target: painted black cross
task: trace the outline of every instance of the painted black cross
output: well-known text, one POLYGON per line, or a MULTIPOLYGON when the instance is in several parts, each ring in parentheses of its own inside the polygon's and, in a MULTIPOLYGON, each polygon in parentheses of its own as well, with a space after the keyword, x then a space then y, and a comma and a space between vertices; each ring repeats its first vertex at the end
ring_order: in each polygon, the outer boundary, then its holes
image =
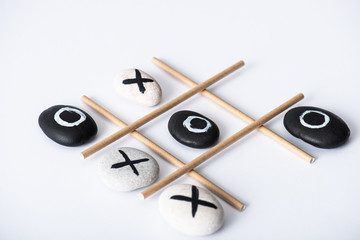
POLYGON ((123 84, 134 84, 134 83, 138 84, 139 91, 142 93, 144 93, 146 89, 145 88, 143 84, 145 82, 154 82, 154 80, 147 78, 142 78, 140 71, 137 69, 135 69, 135 75, 136 75, 134 79, 129 79, 123 80, 123 84))
POLYGON ((180 195, 175 195, 169 198, 171 199, 184 201, 191 202, 192 208, 192 215, 194 218, 198 208, 198 205, 201 205, 212 208, 217 209, 217 206, 212 203, 202 200, 199 199, 199 191, 196 186, 192 186, 192 196, 191 198, 186 196, 180 195))
POLYGON ((113 164, 111 167, 112 168, 120 168, 129 165, 132 169, 135 175, 139 176, 139 174, 134 164, 137 164, 142 162, 149 161, 149 159, 147 158, 134 160, 130 160, 128 156, 123 151, 119 150, 119 151, 124 158, 125 160, 125 162, 121 162, 113 164))

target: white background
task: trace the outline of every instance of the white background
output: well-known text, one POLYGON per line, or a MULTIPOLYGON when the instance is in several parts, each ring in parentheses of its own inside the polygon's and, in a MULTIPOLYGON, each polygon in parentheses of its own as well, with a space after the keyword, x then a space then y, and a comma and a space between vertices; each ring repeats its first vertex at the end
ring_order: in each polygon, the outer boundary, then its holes
MULTIPOLYGON (((346 121, 351 130, 351 137, 343 147, 329 150, 315 148, 290 135, 282 126, 283 113, 265 125, 316 157, 315 164, 309 164, 260 133, 254 132, 196 169, 248 205, 244 212, 239 212, 221 200, 225 213, 224 227, 207 239, 360 239, 360 161, 358 156, 360 111, 359 105, 360 5, 357 1, 164 1, 0 1, 0 100, 1 146, 0 169, 0 239, 183 239, 188 237, 168 226, 159 213, 157 205, 159 193, 143 201, 139 195, 143 189, 128 193, 118 193, 107 188, 100 180, 97 171, 97 163, 105 149, 86 160, 80 158, 81 151, 119 129, 80 101, 81 95, 87 95, 128 123, 132 122, 155 109, 136 105, 118 96, 112 86, 112 81, 117 72, 127 68, 139 68, 156 78, 164 91, 160 106, 186 91, 188 87, 164 72, 151 63, 151 57, 157 57, 197 82, 202 82, 241 59, 245 60, 246 66, 209 89, 252 117, 258 118, 298 93, 303 92, 306 98, 295 106, 308 105, 324 108, 337 114, 346 121), (55 144, 43 134, 37 123, 39 114, 47 108, 59 104, 67 104, 80 107, 94 117, 99 129, 96 139, 85 146, 70 148, 55 144)), ((138 129, 144 134, 186 163, 205 151, 179 145, 168 133, 167 121, 175 111, 185 109, 197 111, 215 121, 221 130, 220 141, 247 125, 199 94, 138 129)), ((160 179, 176 169, 150 150, 127 135, 111 146, 128 146, 142 149, 157 158, 161 168, 160 179)), ((197 183, 185 175, 175 183, 197 183)))

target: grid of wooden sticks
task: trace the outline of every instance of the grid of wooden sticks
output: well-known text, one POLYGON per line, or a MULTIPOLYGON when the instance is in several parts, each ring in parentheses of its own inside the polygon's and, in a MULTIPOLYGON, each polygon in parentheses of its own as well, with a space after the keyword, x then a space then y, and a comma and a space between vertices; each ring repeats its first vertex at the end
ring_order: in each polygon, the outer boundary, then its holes
POLYGON ((221 188, 204 177, 193 169, 216 154, 223 150, 244 136, 256 129, 280 144, 300 157, 309 163, 314 162, 314 157, 305 152, 280 136, 262 125, 305 97, 300 93, 257 120, 251 118, 236 108, 207 90, 207 87, 245 65, 243 61, 238 62, 211 78, 201 84, 197 84, 179 72, 175 70, 157 58, 152 58, 153 63, 168 73, 191 87, 191 89, 183 94, 129 125, 125 123, 111 113, 89 98, 84 95, 81 99, 83 102, 121 128, 119 131, 82 152, 83 158, 86 158, 129 133, 130 134, 160 156, 177 167, 178 170, 154 184, 141 193, 144 199, 186 173, 219 197, 237 209, 244 210, 244 204, 233 196, 221 188), (206 97, 219 105, 247 123, 250 124, 223 141, 219 143, 193 160, 186 164, 181 161, 140 133, 135 130, 160 115, 175 106, 188 99, 199 92, 206 97))

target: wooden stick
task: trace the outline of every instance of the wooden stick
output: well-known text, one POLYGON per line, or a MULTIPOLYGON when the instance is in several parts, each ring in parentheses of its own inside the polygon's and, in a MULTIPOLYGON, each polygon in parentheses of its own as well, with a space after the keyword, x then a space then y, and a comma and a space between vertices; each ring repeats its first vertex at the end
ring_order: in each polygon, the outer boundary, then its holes
POLYGON ((277 115, 305 97, 300 93, 286 102, 281 105, 268 113, 259 119, 255 121, 228 138, 218 144, 198 157, 193 160, 166 177, 151 186, 141 193, 144 199, 151 195, 186 173, 199 165, 208 159, 226 148, 238 140, 265 123, 277 115))
MULTIPOLYGON (((207 179, 196 171, 192 170, 187 174, 196 180, 216 195, 221 198, 232 206, 241 211, 244 209, 244 204, 221 188, 212 182, 207 179)), ((151 149, 163 158, 174 165, 179 168, 185 165, 184 163, 153 142, 149 139, 137 131, 134 131, 129 134, 151 149)), ((120 127, 125 127, 128 125, 122 121, 111 113, 99 105, 89 98, 84 95, 81 100, 96 111, 115 124, 120 127)))
MULTIPOLYGON (((314 163, 315 158, 301 149, 291 143, 274 132, 264 126, 260 126, 257 130, 275 141, 292 152, 300 157, 309 163, 314 163)), ((256 121, 250 117, 222 99, 209 91, 205 89, 200 93, 204 96, 211 100, 231 113, 245 122, 249 124, 256 121)), ((160 60, 154 57, 152 61, 155 65, 159 67, 174 77, 191 87, 199 85, 193 81, 160 60)))
POLYGON ((175 106, 188 99, 197 93, 201 91, 233 72, 238 69, 244 65, 244 61, 240 61, 233 65, 216 75, 204 82, 193 88, 181 95, 169 102, 158 108, 154 111, 148 114, 110 136, 97 143, 89 148, 85 150, 81 153, 84 159, 96 152, 124 136, 129 133, 133 131, 175 106))

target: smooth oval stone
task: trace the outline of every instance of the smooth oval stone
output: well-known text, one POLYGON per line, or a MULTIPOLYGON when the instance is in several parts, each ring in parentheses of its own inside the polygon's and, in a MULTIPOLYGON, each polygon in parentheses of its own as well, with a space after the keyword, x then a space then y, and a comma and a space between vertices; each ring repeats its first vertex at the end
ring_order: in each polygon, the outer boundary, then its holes
POLYGON ((99 174, 103 182, 109 187, 115 190, 122 191, 131 191, 151 184, 159 177, 159 166, 156 160, 148 154, 138 149, 126 147, 121 147, 110 150, 102 156, 99 165, 99 174))
POLYGON ((41 113, 38 119, 39 126, 48 137, 54 141, 62 145, 67 146, 78 146, 86 143, 96 135, 97 131, 97 126, 94 120, 87 113, 80 109, 72 106, 64 105, 57 105, 51 107, 47 109, 41 113))
POLYGON ((169 120, 168 125, 168 129, 171 135, 179 142, 187 146, 195 148, 204 148, 208 147, 212 145, 216 142, 219 137, 219 130, 217 126, 213 121, 206 117, 198 113, 191 111, 185 111, 187 110, 174 113, 169 120))
POLYGON ((157 105, 160 101, 162 94, 161 88, 160 87, 156 80, 146 73, 140 70, 136 69, 128 69, 121 72, 115 77, 114 82, 114 86, 119 94, 127 99, 145 106, 152 106, 157 105))
POLYGON ((163 216, 166 222, 179 231, 189 235, 198 236, 208 235, 213 233, 220 229, 224 221, 224 212, 222 207, 218 200, 210 194, 207 190, 193 185, 183 184, 173 185, 162 192, 159 198, 159 207, 161 215, 163 216))
POLYGON ((334 148, 340 146, 346 142, 350 135, 350 131, 347 125, 341 118, 334 114, 326 110, 320 108, 308 106, 304 106, 291 109, 285 114, 283 123, 286 129, 294 136, 301 139, 306 142, 314 146, 321 148, 334 148))

